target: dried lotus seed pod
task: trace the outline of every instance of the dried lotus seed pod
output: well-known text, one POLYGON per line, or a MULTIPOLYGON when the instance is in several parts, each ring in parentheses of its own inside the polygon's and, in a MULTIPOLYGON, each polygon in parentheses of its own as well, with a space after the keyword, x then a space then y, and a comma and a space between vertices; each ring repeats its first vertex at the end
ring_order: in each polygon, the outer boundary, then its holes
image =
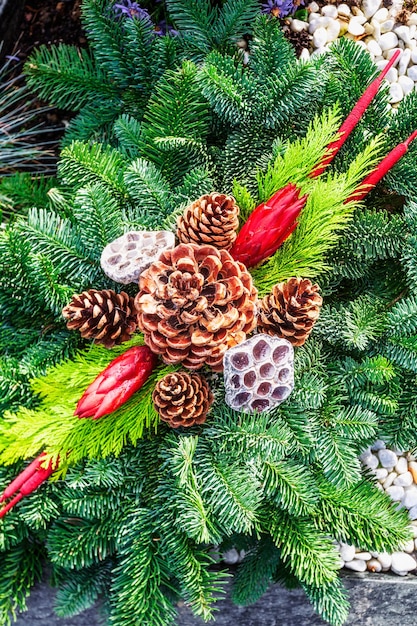
POLYGON ((105 274, 113 280, 119 283, 126 284, 138 281, 140 274, 154 262, 156 261, 162 252, 175 246, 175 234, 169 231, 131 231, 118 238, 106 246, 103 250, 101 257, 101 266, 105 274))
POLYGON ((229 349, 224 355, 224 375, 226 394, 225 401, 232 409, 249 412, 259 412, 270 411, 287 399, 294 387, 294 369, 293 364, 294 352, 291 344, 288 340, 263 334, 258 334, 229 349))

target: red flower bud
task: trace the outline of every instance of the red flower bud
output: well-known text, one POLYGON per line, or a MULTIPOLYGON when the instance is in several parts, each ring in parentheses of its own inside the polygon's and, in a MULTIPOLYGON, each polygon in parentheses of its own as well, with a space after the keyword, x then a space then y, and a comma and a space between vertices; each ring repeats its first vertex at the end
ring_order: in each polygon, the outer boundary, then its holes
POLYGON ((78 403, 74 414, 81 418, 91 417, 97 419, 112 413, 128 400, 146 381, 155 367, 157 358, 147 346, 134 346, 115 359, 97 377, 84 393, 78 403))
POLYGON ((19 501, 36 490, 40 485, 48 479, 56 468, 51 459, 45 467, 46 454, 42 453, 12 481, 5 490, 0 498, 0 503, 14 496, 10 502, 0 511, 0 518, 4 517, 8 511, 12 509, 19 501))
POLYGON ((293 184, 288 184, 276 193, 266 202, 256 207, 240 231, 236 240, 230 252, 234 259, 243 263, 248 267, 252 267, 258 264, 276 252, 276 251, 289 236, 297 226, 296 219, 307 201, 307 195, 299 196, 300 190, 293 184))

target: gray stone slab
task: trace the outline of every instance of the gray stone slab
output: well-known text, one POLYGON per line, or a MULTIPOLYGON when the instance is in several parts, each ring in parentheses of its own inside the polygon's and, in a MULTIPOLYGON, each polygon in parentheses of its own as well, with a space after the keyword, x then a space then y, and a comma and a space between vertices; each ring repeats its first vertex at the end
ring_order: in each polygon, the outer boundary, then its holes
MULTIPOLYGON (((410 575, 403 578, 388 574, 373 575, 361 574, 349 574, 344 576, 344 583, 349 591, 352 608, 346 626, 415 626, 417 605, 417 577, 410 575)), ((314 612, 301 589, 289 591, 275 584, 256 604, 246 607, 239 607, 231 603, 229 597, 218 601, 218 610, 214 624, 220 626, 324 626, 325 624, 314 612)), ((19 615, 16 626, 100 626, 102 622, 98 610, 92 609, 76 617, 65 619, 56 617, 53 611, 54 592, 44 583, 35 588, 28 603, 29 612, 19 615)), ((203 622, 192 615, 186 606, 182 605, 179 609, 178 626, 202 626, 203 622)))

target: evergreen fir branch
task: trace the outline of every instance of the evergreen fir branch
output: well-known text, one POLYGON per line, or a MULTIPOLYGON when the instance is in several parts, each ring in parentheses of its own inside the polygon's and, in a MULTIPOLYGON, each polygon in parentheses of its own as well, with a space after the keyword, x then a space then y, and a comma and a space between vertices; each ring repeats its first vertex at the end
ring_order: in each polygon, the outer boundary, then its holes
POLYGON ((137 510, 126 519, 125 528, 120 545, 117 563, 112 573, 112 580, 110 594, 110 603, 111 607, 110 622, 113 626, 133 626, 139 623, 145 626, 170 626, 174 621, 176 613, 169 596, 175 593, 171 580, 171 574, 166 561, 160 549, 160 543, 150 511, 142 508, 137 510))
POLYGON ((234 180, 232 190, 233 195, 240 210, 239 216, 241 221, 244 222, 246 221, 250 214, 256 207, 256 202, 255 198, 251 195, 247 188, 236 180, 234 180))
POLYGON ((250 43, 250 68, 256 77, 260 88, 262 88, 262 84, 268 82, 270 76, 279 82, 281 80, 285 70, 289 65, 295 62, 296 56, 294 50, 291 45, 285 37, 276 20, 262 14, 255 22, 253 29, 253 37, 250 43))
POLYGON ((413 336, 411 337, 393 337, 385 342, 379 342, 377 350, 400 366, 417 373, 417 336, 413 336))
MULTIPOLYGON (((187 205, 194 201, 197 198, 210 193, 215 189, 215 185, 212 174, 209 168, 197 167, 189 171, 184 177, 182 184, 174 190, 174 194, 172 202, 172 206, 177 207, 187 205)), ((168 217, 165 223, 172 220, 170 215, 168 217)), ((176 214, 176 210, 172 213, 176 214)))
POLYGON ((257 0, 226 0, 223 5, 217 19, 213 25, 212 32, 213 39, 219 48, 224 48, 230 43, 234 43, 244 35, 251 33, 255 18, 259 12, 259 4, 257 0))
POLYGON ((378 355, 374 357, 364 357, 361 361, 357 361, 350 357, 346 357, 338 360, 334 370, 332 372, 332 377, 336 382, 335 376, 353 389, 363 387, 370 383, 373 385, 383 385, 391 380, 396 376, 396 372, 392 363, 382 355, 378 355))
POLYGON ((105 561, 104 563, 100 562, 77 571, 60 570, 59 577, 60 586, 55 597, 54 610, 59 617, 70 617, 79 614, 94 605, 98 598, 103 595, 108 591, 111 571, 111 561, 105 561))
POLYGON ((210 34, 213 29, 214 23, 217 17, 216 12, 206 0, 196 0, 192 2, 188 0, 166 0, 167 7, 169 11, 169 14, 177 29, 181 31, 181 34, 188 46, 196 49, 203 53, 208 53, 211 47, 211 39, 210 34))
POLYGON ((354 441, 358 440, 360 442, 371 440, 376 437, 378 422, 377 415, 372 411, 360 406, 341 407, 332 417, 329 425, 333 428, 335 433, 345 437, 349 437, 354 441))
POLYGON ((333 581, 337 578, 339 567, 339 558, 334 545, 327 535, 318 530, 311 518, 297 516, 295 517, 283 511, 273 511, 268 519, 271 535, 275 543, 280 550, 283 562, 300 581, 310 585, 320 586, 333 581))
POLYGON ((417 296, 410 296, 395 303, 387 315, 387 333, 389 337, 400 337, 406 335, 411 335, 417 333, 417 296))
POLYGON ((40 299, 43 300, 45 308, 51 311, 55 316, 60 317, 64 306, 69 302, 73 294, 73 288, 68 285, 62 284, 58 270, 53 264, 49 256, 45 254, 38 254, 33 258, 28 278, 32 278, 40 299))
POLYGON ((104 146, 100 144, 88 144, 76 141, 62 151, 61 155, 61 159, 58 165, 58 174, 64 183, 77 189, 88 185, 92 185, 96 183, 104 185, 113 193, 122 198, 126 197, 127 191, 123 181, 123 174, 127 164, 122 154, 109 146, 104 146))
POLYGON ((35 206, 41 208, 46 208, 49 206, 48 191, 56 184, 56 180, 52 177, 45 177, 33 176, 27 172, 18 172, 10 176, 3 176, 0 180, 0 194, 4 194, 7 199, 7 204, 0 201, 0 207, 9 209, 13 208, 13 213, 22 213, 35 206))
POLYGON ((141 124, 135 117, 127 114, 121 114, 116 120, 114 124, 113 130, 118 142, 118 148, 127 158, 132 159, 139 157, 142 153, 141 152, 143 144, 143 132, 141 124))
POLYGON ((69 147, 73 142, 77 141, 81 142, 88 141, 92 141, 102 143, 106 143, 111 135, 112 126, 117 116, 122 110, 122 103, 109 100, 100 103, 88 104, 82 108, 76 117, 71 120, 68 125, 63 139, 61 143, 62 148, 69 147))
POLYGON ((324 474, 328 481, 340 488, 351 486, 360 480, 361 474, 361 468, 358 456, 358 450, 350 438, 333 430, 330 426, 322 429, 318 437, 316 447, 316 458, 320 463, 324 474))
POLYGON ((29 87, 37 91, 40 98, 49 102, 56 107, 78 111, 82 107, 88 104, 104 100, 116 100, 118 96, 118 88, 109 81, 105 73, 95 63, 87 51, 70 46, 62 45, 49 48, 42 46, 33 52, 25 66, 25 74, 29 87))
POLYGON ((145 219, 154 221, 168 213, 170 208, 171 190, 169 185, 158 168, 152 163, 142 159, 136 159, 126 170, 124 177, 124 184, 129 190, 129 194, 138 204, 137 210, 145 219))
POLYGON ((374 298, 370 298, 366 293, 350 303, 344 312, 345 318, 345 328, 342 335, 344 343, 350 348, 356 348, 360 350, 364 350, 384 332, 389 323, 388 318, 382 308, 381 302, 374 298))
POLYGON ((265 593, 272 582, 274 575, 280 561, 280 552, 273 542, 269 535, 263 535, 253 548, 246 553, 244 559, 239 565, 236 573, 233 579, 233 584, 231 595, 234 602, 240 605, 248 605, 256 601, 265 593))
POLYGON ((304 464, 294 464, 294 459, 277 461, 266 459, 263 466, 264 472, 264 488, 266 496, 274 501, 283 509, 287 510, 291 515, 300 516, 305 516, 313 513, 316 507, 319 496, 319 492, 313 475, 304 464))
POLYGON ((306 409, 317 410, 322 406, 326 398, 326 394, 328 387, 328 383, 317 371, 307 371, 309 372, 304 372, 297 382, 294 390, 292 394, 292 402, 296 403, 297 405, 306 409))
POLYGON ((347 593, 339 578, 330 583, 319 585, 320 586, 303 583, 301 584, 308 598, 312 604, 315 610, 323 619, 327 621, 333 626, 343 626, 348 617, 350 605, 347 597, 347 593))

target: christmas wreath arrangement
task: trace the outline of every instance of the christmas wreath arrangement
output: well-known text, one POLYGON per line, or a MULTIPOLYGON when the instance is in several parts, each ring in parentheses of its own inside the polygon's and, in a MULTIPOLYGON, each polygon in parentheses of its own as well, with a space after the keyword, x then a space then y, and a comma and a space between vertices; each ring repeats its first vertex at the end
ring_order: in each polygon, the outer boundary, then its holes
MULTIPOLYGON (((59 184, 51 181, 47 195, 1 231, 2 408, 6 409, 0 428, 2 547, 5 566, 0 575, 2 621, 23 599, 38 573, 40 556, 48 554, 58 584, 57 611, 63 615, 78 613, 104 594, 113 624, 171 624, 175 619, 175 603, 181 596, 196 614, 210 620, 215 592, 221 589, 225 575, 215 563, 211 547, 235 545, 247 551, 234 577, 233 596, 237 602, 253 602, 274 581, 302 585, 319 613, 332 624, 342 624, 349 608, 338 576, 339 562, 334 537, 371 550, 393 550, 408 538, 408 519, 375 486, 357 460, 360 452, 379 435, 406 448, 415 445, 416 300, 414 179, 416 157, 414 123, 417 99, 412 93, 393 115, 387 108, 383 80, 365 54, 349 42, 338 42, 326 59, 305 64, 296 62, 276 23, 264 17, 255 22, 250 66, 245 67, 240 56, 214 49, 200 66, 182 57, 146 84, 150 93, 133 98, 133 77, 121 72, 120 37, 136 38, 149 55, 161 46, 187 45, 169 36, 156 39, 146 15, 114 20, 104 9, 112 3, 85 1, 87 22, 108 35, 107 46, 85 81, 102 91, 100 107, 109 109, 108 121, 93 124, 91 99, 69 130, 80 136, 63 150, 58 170, 59 184), (102 69, 126 84, 91 81, 102 69), (346 71, 355 74, 345 101, 340 97, 346 71), (407 202, 375 186, 383 180, 407 202), (312 104, 308 111, 290 106, 293 101, 312 104), (23 458, 35 460, 19 473, 23 458)), ((63 97, 61 64, 68 51, 60 51, 53 66, 28 67, 45 89, 63 97)), ((171 2, 179 32, 186 2, 171 2)), ((84 87, 79 73, 78 97, 84 87)))

